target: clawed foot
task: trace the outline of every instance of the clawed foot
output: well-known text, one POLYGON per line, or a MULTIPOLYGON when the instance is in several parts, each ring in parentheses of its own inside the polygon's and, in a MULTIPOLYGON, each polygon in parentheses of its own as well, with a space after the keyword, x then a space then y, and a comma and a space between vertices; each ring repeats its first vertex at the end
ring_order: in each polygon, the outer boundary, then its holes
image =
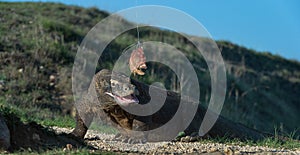
POLYGON ((194 142, 199 141, 203 138, 197 134, 199 133, 194 132, 196 133, 189 134, 191 135, 182 134, 177 136, 173 141, 176 142, 194 142))
POLYGON ((137 143, 143 144, 147 142, 147 140, 145 136, 131 136, 123 135, 119 133, 113 138, 113 141, 118 141, 131 144, 139 144, 137 143))
POLYGON ((181 138, 180 137, 180 142, 195 142, 201 140, 201 137, 199 136, 186 136, 181 138))

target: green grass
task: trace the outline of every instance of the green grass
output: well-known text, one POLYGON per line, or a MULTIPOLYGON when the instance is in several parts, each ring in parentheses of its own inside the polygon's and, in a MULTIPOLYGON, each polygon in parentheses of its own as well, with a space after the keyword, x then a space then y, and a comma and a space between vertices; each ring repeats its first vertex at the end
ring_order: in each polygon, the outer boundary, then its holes
POLYGON ((293 150, 300 149, 300 146, 299 141, 296 141, 292 139, 287 140, 283 141, 275 138, 267 138, 259 141, 253 142, 255 141, 241 141, 237 139, 224 139, 223 137, 221 138, 211 139, 207 139, 201 140, 201 143, 221 143, 229 145, 249 146, 259 146, 282 149, 288 149, 293 150))
POLYGON ((212 139, 210 138, 201 140, 202 143, 208 143, 206 142, 215 143, 222 143, 230 145, 234 145, 247 146, 245 145, 252 146, 261 146, 273 148, 288 149, 294 150, 296 149, 300 149, 300 144, 299 140, 295 140, 295 139, 299 139, 299 137, 295 137, 294 133, 283 135, 282 136, 286 137, 284 140, 279 138, 277 133, 275 129, 275 136, 273 137, 268 137, 264 139, 257 141, 248 140, 246 141, 242 141, 238 139, 231 139, 227 137, 220 137, 212 139))
POLYGON ((34 107, 28 108, 24 108, 20 106, 9 104, 7 104, 6 100, 2 97, 0 97, 0 113, 2 113, 10 115, 14 115, 20 118, 22 122, 36 122, 42 125, 47 126, 69 127, 75 127, 75 119, 68 115, 66 115, 62 116, 61 114, 57 112, 53 112, 47 109, 45 109, 34 107))

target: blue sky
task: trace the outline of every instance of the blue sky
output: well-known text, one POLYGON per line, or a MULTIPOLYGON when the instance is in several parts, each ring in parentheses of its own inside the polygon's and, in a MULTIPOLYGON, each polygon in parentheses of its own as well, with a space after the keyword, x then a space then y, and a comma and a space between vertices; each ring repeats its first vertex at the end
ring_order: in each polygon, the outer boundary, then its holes
MULTIPOLYGON (((204 1, 200 0, 137 0, 60 0, 55 0, 51 2, 58 2, 86 7, 94 6, 111 13, 139 5, 161 5, 175 8, 183 11, 197 19, 204 26, 214 39, 219 40, 227 40, 245 47, 260 51, 266 51, 286 57, 286 58, 300 61, 300 0, 250 0, 246 1, 238 0, 208 0, 204 1)), ((26 0, 29 1, 48 1, 46 0, 26 0)))

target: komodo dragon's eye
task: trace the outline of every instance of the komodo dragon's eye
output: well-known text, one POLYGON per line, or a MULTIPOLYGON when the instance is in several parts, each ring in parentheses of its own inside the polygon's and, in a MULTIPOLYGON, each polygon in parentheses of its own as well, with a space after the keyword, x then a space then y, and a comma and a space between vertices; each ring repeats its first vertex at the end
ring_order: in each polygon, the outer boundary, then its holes
POLYGON ((113 80, 111 78, 110 83, 112 88, 113 87, 117 86, 118 82, 119 81, 113 80))

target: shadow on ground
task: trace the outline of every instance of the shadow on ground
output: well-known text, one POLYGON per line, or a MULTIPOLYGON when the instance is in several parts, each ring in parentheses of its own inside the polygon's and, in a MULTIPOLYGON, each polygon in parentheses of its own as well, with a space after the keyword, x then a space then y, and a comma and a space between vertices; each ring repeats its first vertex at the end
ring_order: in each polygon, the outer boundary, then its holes
POLYGON ((78 139, 77 139, 71 135, 63 133, 62 134, 58 134, 53 131, 53 130, 42 126, 34 122, 25 123, 21 121, 18 117, 10 115, 5 115, 6 122, 8 127, 10 131, 10 137, 11 145, 9 149, 10 152, 30 150, 39 152, 42 151, 57 149, 62 149, 71 146, 74 148, 84 148, 93 149, 93 147, 87 145, 82 141, 78 139))

